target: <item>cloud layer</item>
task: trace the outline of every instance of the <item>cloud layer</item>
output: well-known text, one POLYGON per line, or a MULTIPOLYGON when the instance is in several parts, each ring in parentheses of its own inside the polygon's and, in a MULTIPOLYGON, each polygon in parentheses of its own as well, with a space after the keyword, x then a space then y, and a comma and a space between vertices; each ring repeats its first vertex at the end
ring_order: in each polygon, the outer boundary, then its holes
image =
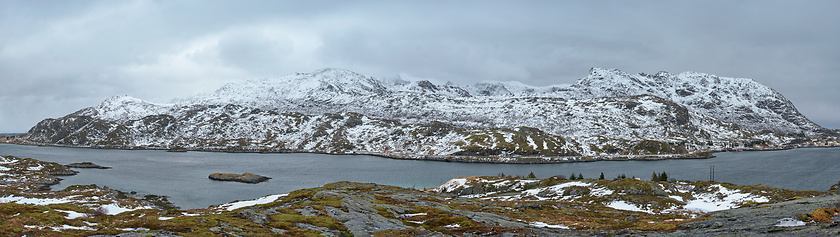
POLYGON ((783 93, 808 117, 825 127, 840 128, 840 109, 835 95, 840 89, 840 27, 839 2, 835 1, 698 1, 694 2, 630 1, 567 2, 555 1, 510 2, 506 1, 430 1, 409 3, 397 1, 360 1, 252 2, 160 1, 101 1, 81 2, 3 1, 0 6, 0 132, 23 132, 43 118, 62 116, 82 108, 95 105, 111 95, 130 95, 158 103, 213 90, 228 82, 310 71, 325 67, 346 68, 377 77, 405 76, 466 84, 487 80, 515 80, 534 85, 572 83, 593 67, 617 68, 628 72, 697 71, 723 76, 752 78, 783 93))

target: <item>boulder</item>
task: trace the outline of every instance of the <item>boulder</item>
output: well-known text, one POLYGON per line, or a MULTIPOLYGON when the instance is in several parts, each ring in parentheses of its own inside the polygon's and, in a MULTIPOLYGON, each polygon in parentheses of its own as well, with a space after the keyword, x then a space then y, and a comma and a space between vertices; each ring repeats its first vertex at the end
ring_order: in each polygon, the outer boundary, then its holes
POLYGON ((207 177, 214 180, 223 181, 231 181, 247 183, 258 183, 266 181, 271 178, 255 174, 249 173, 238 174, 222 173, 215 173, 211 174, 207 177))

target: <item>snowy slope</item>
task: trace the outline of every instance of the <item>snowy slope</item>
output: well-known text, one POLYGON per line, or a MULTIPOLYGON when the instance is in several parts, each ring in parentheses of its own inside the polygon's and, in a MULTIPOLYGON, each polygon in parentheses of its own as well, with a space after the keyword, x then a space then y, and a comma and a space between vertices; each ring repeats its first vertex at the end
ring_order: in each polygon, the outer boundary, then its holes
POLYGON ((553 96, 567 98, 584 98, 619 97, 648 94, 664 98, 686 107, 693 111, 711 116, 720 120, 734 123, 744 128, 755 131, 766 130, 783 133, 810 136, 831 132, 812 122, 798 112, 794 105, 778 92, 751 79, 720 77, 708 74, 692 72, 686 72, 675 75, 663 71, 653 75, 640 73, 631 75, 615 69, 592 68, 588 76, 571 86, 572 90, 558 91, 553 96))

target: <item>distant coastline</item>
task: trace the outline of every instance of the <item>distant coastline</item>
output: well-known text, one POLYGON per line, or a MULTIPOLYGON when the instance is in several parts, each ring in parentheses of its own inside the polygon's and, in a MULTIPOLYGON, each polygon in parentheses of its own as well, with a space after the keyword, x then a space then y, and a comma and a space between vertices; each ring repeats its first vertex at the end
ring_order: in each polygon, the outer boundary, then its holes
POLYGON ((155 150, 184 152, 189 151, 236 153, 303 153, 337 155, 366 155, 392 159, 409 160, 421 160, 447 162, 504 164, 549 164, 606 161, 652 161, 674 159, 705 159, 717 157, 713 153, 727 152, 775 151, 802 148, 828 148, 839 147, 835 144, 821 144, 812 142, 808 144, 770 147, 748 147, 705 149, 697 150, 683 154, 631 154, 609 155, 561 156, 523 156, 519 155, 501 156, 437 155, 409 154, 405 153, 360 151, 338 152, 327 152, 312 150, 282 149, 246 149, 233 147, 219 148, 185 148, 181 147, 173 148, 157 146, 136 147, 114 146, 85 146, 39 143, 21 141, 13 138, 21 133, 10 137, 0 133, 0 143, 35 146, 45 146, 79 148, 131 150, 155 150))
MULTIPOLYGON (((515 164, 548 164, 605 161, 619 161, 642 160, 648 161, 674 159, 704 159, 716 157, 711 152, 703 151, 684 154, 610 155, 576 156, 457 156, 453 155, 445 156, 434 156, 430 155, 414 154, 375 152, 355 152, 335 153, 307 150, 291 150, 243 149, 221 148, 181 148, 187 151, 215 152, 234 153, 303 153, 337 155, 366 155, 392 159, 409 160, 423 160, 445 162, 476 163, 515 164)), ((115 147, 93 146, 78 146, 68 145, 24 142, 0 139, 0 143, 33 146, 44 146, 78 148, 103 149, 134 150, 156 150, 167 151, 171 149, 163 147, 115 147)))

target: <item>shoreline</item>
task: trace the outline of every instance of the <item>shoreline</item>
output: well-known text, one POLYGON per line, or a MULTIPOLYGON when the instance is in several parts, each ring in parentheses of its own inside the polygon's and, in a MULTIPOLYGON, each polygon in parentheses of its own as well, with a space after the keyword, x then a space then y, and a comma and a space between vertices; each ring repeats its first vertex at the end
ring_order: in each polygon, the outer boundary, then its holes
POLYGON ((657 154, 635 155, 601 155, 579 156, 457 156, 453 155, 439 156, 415 154, 388 153, 378 152, 352 152, 336 153, 308 150, 296 150, 280 149, 276 150, 258 149, 233 149, 211 148, 179 148, 175 149, 160 147, 130 147, 78 146, 23 142, 13 142, 7 140, 0 143, 7 144, 35 146, 76 148, 123 150, 150 150, 176 152, 196 151, 201 152, 242 153, 285 154, 291 153, 337 155, 365 155, 398 160, 412 160, 467 163, 510 164, 552 164, 605 161, 650 161, 692 159, 708 159, 717 157, 713 153, 730 152, 746 152, 790 150, 800 148, 837 148, 837 146, 811 146, 793 147, 733 149, 729 148, 717 150, 706 150, 683 154, 657 154))
POLYGON ((474 163, 503 164, 552 164, 605 161, 653 161, 675 159, 705 159, 714 158, 713 151, 702 151, 684 154, 658 154, 636 155, 602 155, 580 156, 456 156, 452 155, 440 156, 413 154, 386 153, 376 152, 356 152, 334 153, 318 151, 304 150, 290 150, 224 149, 204 148, 182 149, 174 150, 167 148, 159 147, 106 147, 84 146, 72 146, 68 145, 5 141, 0 143, 19 145, 34 146, 75 148, 100 149, 127 150, 150 150, 180 152, 194 151, 205 152, 242 153, 265 153, 263 154, 282 153, 319 154, 332 155, 365 155, 391 159, 404 160, 415 160, 445 162, 474 163))

